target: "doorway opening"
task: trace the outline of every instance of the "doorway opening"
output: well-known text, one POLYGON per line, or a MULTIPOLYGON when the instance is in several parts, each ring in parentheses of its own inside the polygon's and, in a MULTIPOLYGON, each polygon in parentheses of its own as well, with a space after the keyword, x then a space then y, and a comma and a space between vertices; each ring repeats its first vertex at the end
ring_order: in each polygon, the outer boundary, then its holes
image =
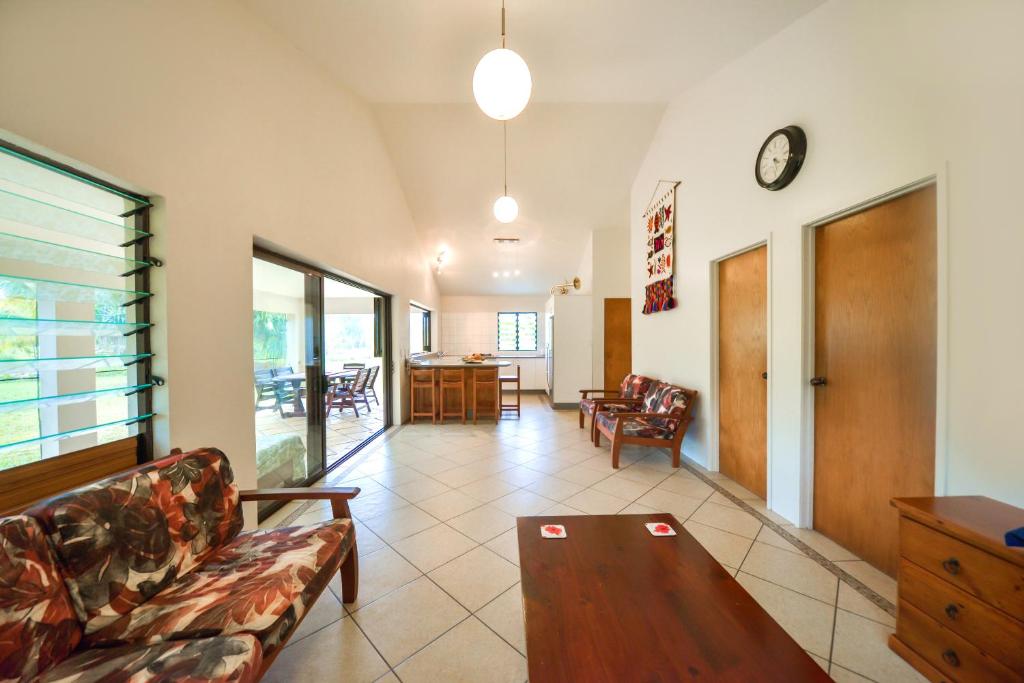
MULTIPOLYGON (((391 427, 390 295, 257 248, 253 258, 253 399, 258 481, 259 488, 309 486, 391 427)), ((262 504, 258 513, 261 521, 280 505, 262 504)))

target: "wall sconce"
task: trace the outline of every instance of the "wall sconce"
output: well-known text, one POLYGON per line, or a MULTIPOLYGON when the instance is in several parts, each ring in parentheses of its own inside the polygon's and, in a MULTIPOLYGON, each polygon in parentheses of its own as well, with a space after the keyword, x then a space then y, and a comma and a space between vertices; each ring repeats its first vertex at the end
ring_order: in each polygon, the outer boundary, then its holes
POLYGON ((443 267, 448 263, 449 259, 448 249, 441 249, 438 253, 435 259, 435 270, 437 274, 441 274, 443 267))
POLYGON ((579 290, 581 286, 581 281, 579 277, 575 277, 570 281, 554 285, 549 291, 551 295, 566 295, 569 293, 570 289, 579 290))

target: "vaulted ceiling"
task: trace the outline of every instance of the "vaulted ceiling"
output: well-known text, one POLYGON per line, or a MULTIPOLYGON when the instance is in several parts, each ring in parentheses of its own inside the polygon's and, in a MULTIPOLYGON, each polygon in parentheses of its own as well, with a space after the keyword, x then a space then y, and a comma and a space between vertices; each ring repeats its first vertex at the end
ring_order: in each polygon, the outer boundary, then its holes
POLYGON ((589 231, 597 229, 627 229, 630 186, 668 101, 820 4, 818 0, 507 0, 509 47, 520 53, 529 64, 534 84, 533 97, 525 112, 509 123, 509 193, 520 202, 520 218, 508 225, 497 223, 490 210, 502 190, 502 124, 486 117, 473 103, 471 81, 477 60, 499 42, 500 0, 242 0, 343 85, 371 103, 428 255, 447 246, 452 260, 437 279, 443 294, 541 294, 557 281, 574 275, 589 231), (497 248, 491 240, 500 235, 521 237, 519 248, 497 248), (520 269, 520 277, 492 278, 493 271, 520 269))

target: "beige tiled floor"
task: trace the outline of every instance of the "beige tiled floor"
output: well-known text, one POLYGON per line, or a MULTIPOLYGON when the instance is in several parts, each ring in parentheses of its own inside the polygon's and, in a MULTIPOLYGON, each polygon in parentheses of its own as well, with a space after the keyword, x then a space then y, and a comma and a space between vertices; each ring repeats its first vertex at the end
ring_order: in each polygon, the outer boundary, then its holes
MULTIPOLYGON (((522 419, 479 425, 405 426, 331 475, 327 483, 360 486, 363 491, 353 506, 360 554, 360 590, 358 603, 342 607, 338 579, 322 596, 267 674, 267 681, 523 681, 527 678, 515 516, 538 514, 604 514, 670 511, 836 681, 923 681, 914 671, 886 648, 886 641, 894 619, 806 556, 794 546, 687 470, 672 470, 665 454, 643 449, 626 449, 619 472, 612 470, 607 445, 596 450, 578 426, 575 412, 552 412, 535 396, 526 396, 522 419)), ((788 531, 891 600, 895 582, 817 533, 786 526, 788 531)), ((756 508, 764 502, 715 472, 710 477, 756 508)), ((301 523, 329 517, 329 507, 318 503, 302 510, 301 523)), ((274 527, 300 511, 289 505, 264 523, 274 527)))

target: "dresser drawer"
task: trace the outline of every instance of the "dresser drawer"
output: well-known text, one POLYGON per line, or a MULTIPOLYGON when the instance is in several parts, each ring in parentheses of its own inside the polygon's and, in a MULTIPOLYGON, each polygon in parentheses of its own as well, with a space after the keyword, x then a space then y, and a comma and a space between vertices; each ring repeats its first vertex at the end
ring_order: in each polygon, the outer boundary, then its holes
POLYGON ((1024 675, 1024 624, 1007 616, 927 571, 903 559, 899 572, 899 597, 912 605, 939 623, 953 631, 1013 670, 1024 675))
POLYGON ((1022 683, 1024 677, 1015 673, 965 640, 905 601, 900 599, 896 637, 941 672, 955 680, 964 683, 976 681, 990 683, 1022 683))
POLYGON ((901 516, 900 525, 900 551, 904 558, 987 603, 995 606, 1017 619, 1024 619, 1024 569, 980 549, 901 516))

